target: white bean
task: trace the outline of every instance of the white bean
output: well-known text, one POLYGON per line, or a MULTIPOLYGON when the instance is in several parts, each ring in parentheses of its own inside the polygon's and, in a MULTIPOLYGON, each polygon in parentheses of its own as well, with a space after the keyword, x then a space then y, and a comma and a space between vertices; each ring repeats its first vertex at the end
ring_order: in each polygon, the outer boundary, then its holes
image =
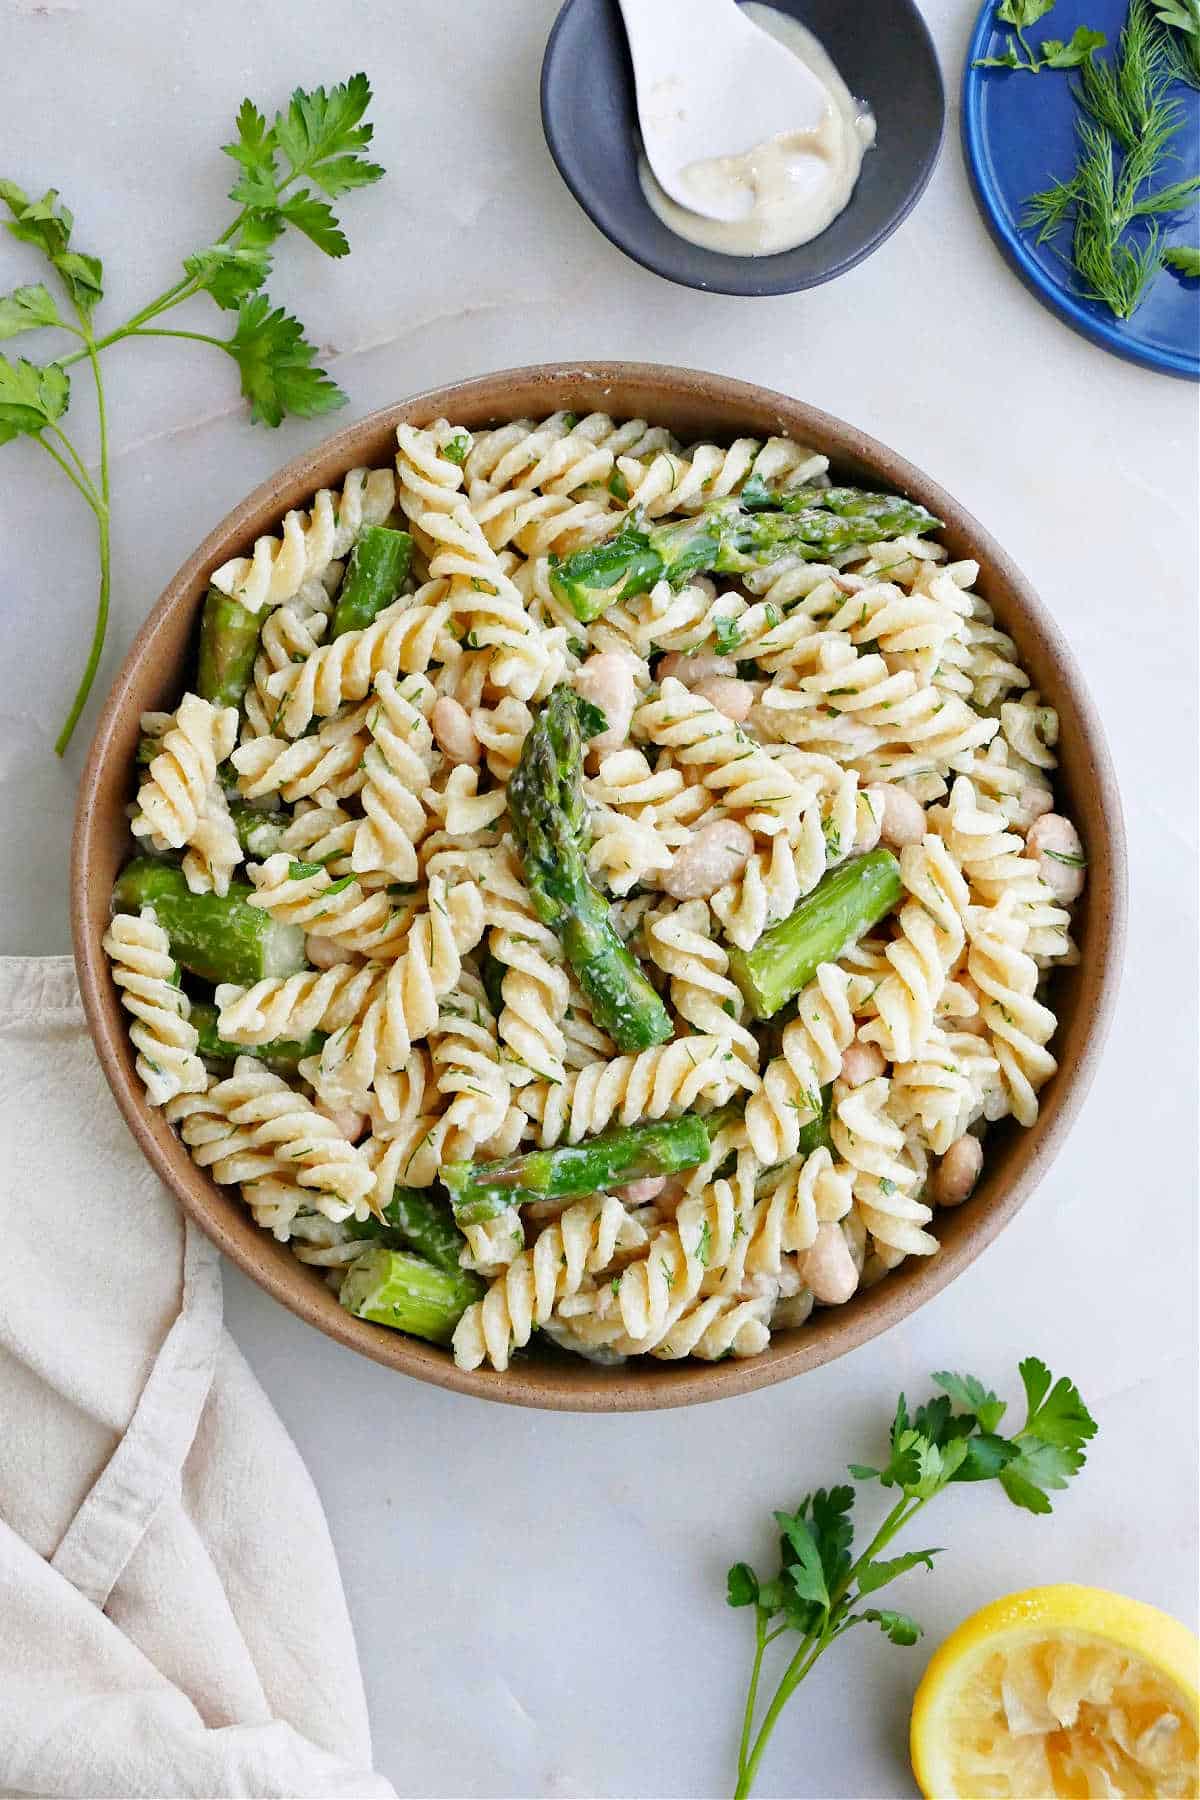
POLYGON ((688 653, 674 652, 665 656, 657 666, 656 677, 659 682, 669 677, 677 679, 690 688, 695 688, 699 682, 708 680, 714 677, 735 677, 737 673, 737 664, 734 658, 713 653, 688 653))
POLYGON ((886 1066, 886 1060, 878 1045, 853 1041, 847 1047, 842 1057, 840 1077, 853 1088, 884 1073, 886 1066))
POLYGON ((643 1178, 624 1185, 615 1191, 626 1206, 636 1207, 648 1204, 657 1199, 666 1187, 668 1178, 664 1176, 643 1178))
POLYGON ((755 688, 748 682, 727 676, 711 676, 702 681, 694 683, 692 691, 703 698, 735 723, 741 723, 748 717, 755 700, 755 688))
POLYGON ((816 1300, 829 1305, 841 1304, 849 1299, 858 1286, 859 1273, 840 1224, 827 1222, 819 1225, 815 1241, 804 1257, 801 1270, 804 1281, 816 1300))
POLYGON ((754 838, 745 826, 734 820, 718 820, 701 828, 675 854, 662 880, 663 889, 674 898, 682 900, 707 896, 733 880, 746 865, 754 849, 754 838))
POLYGON ((1031 825, 1026 841, 1026 853, 1036 860, 1041 877, 1059 901, 1070 903, 1079 897, 1085 883, 1086 867, 1082 842, 1074 825, 1062 815, 1047 811, 1031 825))
POLYGON ((929 1178, 927 1190, 935 1204, 944 1207, 958 1206, 967 1199, 977 1183, 983 1165, 983 1150, 978 1138, 967 1134, 952 1143, 929 1178))
POLYGON ((305 953, 307 961, 312 967, 323 970, 342 964, 357 961, 354 953, 332 939, 315 934, 308 934, 305 939, 305 953))
POLYGON ((1053 806, 1053 798, 1049 789, 1038 784, 1032 783, 1023 788, 1018 798, 1019 815, 1022 822, 1029 825, 1045 814, 1051 811, 1053 806))
POLYGON ((318 1098, 314 1103, 315 1109, 334 1124, 345 1139, 352 1144, 362 1137, 369 1125, 369 1118, 367 1114, 350 1106, 337 1106, 318 1098))
POLYGON ((616 651, 593 655, 574 673, 573 684, 577 693, 600 710, 606 719, 606 730, 591 739, 588 747, 593 750, 607 751, 619 749, 626 743, 637 697, 634 666, 630 658, 616 651))
POLYGON ((927 830, 924 810, 919 801, 901 787, 894 784, 875 784, 865 790, 877 808, 882 808, 880 815, 880 841, 889 848, 898 849, 921 842, 927 830))
POLYGON ((431 729, 440 748, 452 762, 478 765, 481 754, 481 746, 468 713, 455 697, 442 695, 435 703, 430 718, 431 729))

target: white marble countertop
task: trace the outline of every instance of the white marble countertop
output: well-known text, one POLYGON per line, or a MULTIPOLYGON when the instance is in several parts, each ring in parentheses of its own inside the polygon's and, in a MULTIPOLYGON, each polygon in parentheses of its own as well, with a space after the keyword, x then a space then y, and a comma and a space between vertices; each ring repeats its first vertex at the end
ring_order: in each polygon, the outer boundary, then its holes
MULTIPOLYGON (((289 90, 366 68, 376 87, 377 150, 389 178, 344 205, 354 258, 341 268, 289 243, 270 291, 305 319, 352 400, 344 419, 444 379, 547 358, 624 357, 704 366, 787 390, 860 424, 936 474, 1011 550, 1063 624, 1107 722, 1129 824, 1133 909, 1122 1000, 1104 1065, 1070 1140, 1036 1197, 981 1261, 911 1322, 835 1365, 761 1394, 693 1411, 615 1418, 538 1415, 456 1398, 390 1374, 329 1344, 227 1270, 228 1323, 303 1450, 326 1504, 357 1629, 380 1765, 404 1795, 711 1795, 727 1790, 750 1627, 723 1607, 725 1566, 767 1548, 769 1511, 875 1451, 898 1386, 919 1391, 930 1368, 970 1367, 1011 1392, 1017 1357, 1033 1350, 1078 1378, 1102 1424, 1087 1473, 1048 1520, 1016 1512, 993 1490, 958 1491, 942 1505, 934 1538, 949 1547, 934 1577, 911 1576, 907 1599, 935 1643, 962 1615, 1002 1591, 1067 1578, 1120 1588, 1189 1617, 1195 1591, 1195 729, 1197 413, 1195 389, 1104 356, 1038 307, 1000 260, 971 202, 957 138, 956 96, 972 4, 929 0, 952 105, 941 166, 917 212, 876 256, 832 286, 792 298, 741 301, 677 289, 625 261, 580 214, 544 153, 536 84, 552 0, 344 0, 311 19, 276 0, 169 8, 150 0, 0 0, 0 33, 18 82, 6 85, 3 172, 36 192, 56 184, 76 213, 78 243, 106 256, 114 320, 168 283, 178 258, 221 229, 231 164, 217 154, 243 92, 274 107, 289 90)), ((6 673, 0 698, 0 952, 67 949, 66 855, 86 725, 62 767, 49 751, 90 631, 94 550, 88 517, 41 458, 19 442, 0 450, 6 673)), ((99 695, 160 586, 217 518, 273 468, 325 434, 322 422, 250 430, 231 369, 201 347, 165 342, 115 350, 109 361, 116 517, 114 611, 99 695)), ((827 1659, 777 1731, 761 1794, 871 1797, 912 1793, 904 1750, 908 1704, 928 1649, 897 1650, 862 1631, 827 1659)), ((41 276, 30 253, 2 240, 0 290, 41 276)))

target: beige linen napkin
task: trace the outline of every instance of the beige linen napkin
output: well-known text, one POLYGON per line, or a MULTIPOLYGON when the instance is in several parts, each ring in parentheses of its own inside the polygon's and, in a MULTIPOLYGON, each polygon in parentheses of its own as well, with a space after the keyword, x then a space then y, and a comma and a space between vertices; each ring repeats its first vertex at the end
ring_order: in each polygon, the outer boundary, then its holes
POLYGON ((143 1161, 109 1094, 88 1040, 70 959, 0 959, 0 1789, 23 1794, 87 1796, 392 1796, 391 1784, 371 1771, 370 1737, 356 1652, 330 1537, 318 1498, 295 1448, 223 1326, 218 1257, 143 1161))

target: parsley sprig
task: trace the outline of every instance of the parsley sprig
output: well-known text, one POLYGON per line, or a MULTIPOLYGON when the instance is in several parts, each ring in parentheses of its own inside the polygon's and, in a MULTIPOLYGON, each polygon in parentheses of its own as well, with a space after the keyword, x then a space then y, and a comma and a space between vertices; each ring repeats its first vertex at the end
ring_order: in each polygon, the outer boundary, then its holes
POLYGON ((72 245, 74 218, 53 188, 34 200, 13 181, 0 179, 0 214, 8 209, 7 231, 40 252, 61 284, 69 307, 65 314, 44 283, 22 285, 0 299, 0 340, 47 328, 66 331, 80 347, 43 364, 0 356, 0 444, 26 436, 53 460, 89 506, 97 521, 100 574, 97 614, 86 668, 55 749, 63 755, 90 693, 102 653, 108 618, 111 578, 109 444, 100 354, 127 338, 170 337, 210 344, 235 361, 252 420, 276 427, 287 414, 314 417, 344 404, 346 397, 316 361, 301 324, 262 293, 276 241, 292 226, 332 258, 347 255, 350 246, 330 202, 379 179, 385 171, 365 155, 374 131, 364 117, 372 96, 367 77, 362 72, 331 89, 297 90, 271 124, 253 102, 244 100, 236 121, 236 140, 222 147, 239 167, 230 195, 238 210, 219 238, 183 259, 183 277, 112 330, 99 332, 92 315, 104 295, 101 259, 72 245), (70 367, 87 360, 96 394, 99 440, 98 472, 95 480, 61 424, 71 400, 70 367), (154 321, 202 293, 236 319, 229 337, 163 326, 154 321))
POLYGON ((1082 66, 1095 50, 1104 46, 1107 41, 1105 34, 1085 26, 1078 27, 1069 41, 1045 38, 1034 48, 1024 33, 1054 8, 1055 0, 1001 0, 995 12, 997 20, 1011 28, 1012 34, 999 55, 977 58, 972 66, 1001 68, 1036 74, 1045 69, 1068 69, 1082 66))
POLYGON ((939 1547, 919 1548, 888 1557, 881 1554, 928 1503, 952 1484, 996 1480, 1012 1503, 1038 1515, 1051 1512, 1050 1490, 1062 1490, 1085 1463, 1085 1446, 1098 1429, 1076 1387, 1064 1377, 1055 1381, 1045 1364, 1032 1356, 1018 1365, 1026 1400, 1025 1424, 1009 1438, 998 1431, 1008 1406, 973 1376, 942 1372, 931 1378, 941 1391, 910 1414, 902 1393, 891 1426, 888 1460, 880 1467, 849 1465, 855 1482, 875 1482, 899 1496, 865 1547, 856 1557, 853 1546, 855 1489, 849 1484, 814 1491, 792 1512, 774 1513, 780 1532, 780 1568, 764 1582, 746 1562, 735 1564, 727 1574, 727 1599, 730 1606, 754 1608, 755 1646, 738 1754, 736 1800, 748 1795, 775 1724, 798 1685, 833 1643, 858 1624, 875 1624, 895 1645, 914 1645, 922 1629, 908 1613, 863 1603, 900 1576, 917 1567, 932 1569, 939 1547), (763 1659, 770 1645, 790 1632, 801 1639, 755 1731, 763 1659))
POLYGON ((1200 0, 1154 0, 1155 14, 1163 30, 1164 54, 1175 77, 1200 90, 1200 0))

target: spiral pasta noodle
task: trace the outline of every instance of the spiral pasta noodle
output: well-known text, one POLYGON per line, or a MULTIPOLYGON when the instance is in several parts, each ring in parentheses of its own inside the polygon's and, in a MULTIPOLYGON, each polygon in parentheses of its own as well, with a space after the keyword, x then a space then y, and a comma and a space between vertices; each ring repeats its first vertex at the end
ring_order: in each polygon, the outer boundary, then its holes
POLYGON ((303 583, 295 597, 269 613, 262 625, 251 681, 244 698, 244 714, 240 733, 242 741, 273 734, 281 703, 271 685, 283 670, 288 672, 307 659, 326 635, 333 603, 320 581, 303 583))
POLYGON ((898 1062, 908 1061, 929 1033, 949 968, 961 953, 965 940, 964 917, 970 900, 967 885, 943 841, 931 832, 920 845, 907 846, 900 855, 901 879, 908 897, 897 915, 900 933, 885 952, 892 970, 878 986, 871 999, 877 1015, 860 1033, 866 1042, 878 1043, 889 1057, 898 1062))
POLYGON ((853 1200, 853 1172, 835 1162, 828 1149, 821 1145, 797 1165, 784 1171, 769 1189, 756 1213, 752 1236, 746 1252, 745 1267, 749 1273, 779 1276, 785 1256, 806 1251, 814 1244, 820 1224, 840 1221, 849 1213, 853 1200))
POLYGON ((466 1310, 454 1332, 454 1358, 461 1368, 474 1369, 486 1360, 499 1372, 507 1368, 511 1351, 528 1343, 534 1327, 550 1317, 555 1305, 563 1296, 577 1291, 589 1273, 608 1267, 616 1251, 636 1248, 645 1235, 615 1197, 597 1196, 565 1208, 558 1221, 544 1229, 530 1249, 520 1253, 484 1297, 466 1310))
POLYGON ((1038 968, 1026 947, 1029 929, 1015 914, 1011 893, 990 909, 972 909, 968 916, 968 971, 981 996, 980 1010, 1000 1065, 1001 1076, 1009 1095, 1012 1113, 1021 1125, 1032 1125, 1038 1114, 1038 1091, 1057 1069, 1056 1058, 1044 1047, 1054 1029, 1055 1015, 1037 999, 1038 968))
POLYGON ((374 1088, 386 1116, 396 1111, 394 1071, 403 1067, 414 1042, 427 1037, 437 1024, 439 1000, 460 980, 462 955, 478 942, 484 927, 483 902, 478 888, 466 883, 449 892, 436 880, 429 885, 427 910, 419 914, 411 926, 400 954, 379 974, 355 1021, 327 1038, 319 1056, 301 1064, 301 1072, 330 1104, 364 1101, 374 1088))
POLYGON ((659 699, 644 702, 635 713, 633 729, 636 735, 673 750, 681 763, 701 769, 704 786, 719 799, 726 814, 742 818, 751 830, 770 836, 787 829, 798 820, 800 795, 795 781, 780 764, 702 696, 694 693, 673 677, 662 682, 659 699))
POLYGON ((871 984, 848 974, 836 964, 824 963, 799 998, 796 1017, 783 1030, 780 1054, 767 1065, 761 1084, 747 1100, 745 1118, 750 1145, 761 1164, 769 1168, 797 1155, 802 1127, 821 1114, 823 1090, 841 1070, 842 1055, 855 1034, 854 1004, 861 1003, 871 984))
POLYGON ((695 1036, 582 1069, 555 1083, 535 1082, 521 1091, 520 1104, 538 1121, 541 1144, 574 1143, 604 1130, 611 1122, 626 1125, 689 1110, 701 1100, 712 1106, 722 1104, 739 1088, 757 1080, 735 1056, 727 1037, 695 1036))
POLYGON ((430 779, 434 763, 433 739, 425 714, 434 697, 431 685, 418 676, 400 686, 386 670, 375 679, 376 705, 366 717, 372 741, 362 757, 366 778, 360 795, 364 816, 355 836, 349 865, 355 874, 380 870, 399 881, 413 881, 418 873, 416 846, 426 827, 427 815, 421 796, 430 779))
POLYGON ((744 999, 728 972, 729 956, 712 935, 712 918, 704 901, 697 899, 645 918, 642 928, 642 943, 651 962, 670 978, 670 999, 677 1014, 703 1035, 728 1038, 752 1069, 757 1067, 759 1047, 753 1032, 742 1023, 744 999))
POLYGON ((840 1080, 835 1082, 830 1129, 835 1151, 852 1172, 855 1207, 876 1244, 905 1255, 929 1255, 937 1251, 937 1239, 922 1228, 932 1217, 931 1209, 912 1197, 918 1176, 905 1156, 904 1134, 886 1112, 889 1084, 884 1077, 876 1077, 853 1089, 840 1080))
POLYGON ((314 496, 310 513, 291 511, 285 516, 279 537, 263 536, 257 540, 250 558, 234 558, 214 571, 210 578, 213 585, 255 613, 291 599, 306 580, 320 577, 333 559, 344 555, 363 524, 381 524, 391 511, 396 491, 391 471, 354 469, 347 474, 340 496, 325 488, 314 496))
POLYGON ((169 940, 151 908, 142 908, 138 915, 118 913, 113 918, 103 940, 123 1005, 133 1018, 129 1034, 137 1052, 135 1065, 151 1105, 162 1106, 180 1093, 203 1092, 209 1079, 197 1053, 197 1033, 189 1018, 189 1002, 177 982, 177 969, 170 953, 169 940))
POLYGON ((504 969, 501 987, 503 1006, 497 1022, 498 1034, 511 1059, 510 1075, 514 1085, 538 1079, 559 1083, 564 1079, 565 1040, 561 1022, 569 1004, 570 985, 562 963, 562 952, 555 934, 537 918, 511 848, 506 845, 484 878, 491 953, 504 969))
POLYGON ((181 1094, 168 1103, 168 1117, 178 1125, 197 1162, 222 1183, 240 1182, 262 1192, 259 1184, 271 1177, 280 1177, 304 1190, 312 1190, 309 1203, 332 1218, 368 1217, 366 1201, 374 1183, 364 1158, 304 1096, 252 1057, 238 1057, 232 1075, 210 1086, 203 1095, 181 1094))
POLYGON ((288 977, 267 977, 249 987, 220 983, 215 990, 219 1035, 227 1042, 255 1046, 279 1039, 298 1040, 317 1030, 335 1031, 356 1019, 381 974, 380 965, 350 961, 322 970, 307 970, 288 977))
POLYGON ((446 597, 447 583, 432 580, 412 594, 399 597, 366 628, 348 631, 320 646, 301 663, 281 670, 266 683, 277 704, 278 727, 287 738, 299 739, 314 717, 329 720, 342 708, 364 700, 381 671, 395 677, 425 673, 438 652, 450 618, 450 606, 446 597))
POLYGON ((295 864, 281 851, 259 865, 250 865, 248 873, 255 888, 248 904, 264 909, 281 922, 297 925, 358 954, 381 959, 396 958, 407 937, 412 917, 406 908, 396 906, 386 890, 365 891, 352 875, 333 880, 326 869, 307 863, 295 864))
POLYGON ((1008 893, 1016 915, 1028 928, 1027 948, 1031 955, 1048 959, 1069 956, 1073 948, 1069 934, 1070 917, 1039 874, 1036 863, 1026 854, 1024 840, 1018 833, 1007 831, 1004 813, 981 804, 970 780, 962 775, 953 782, 947 804, 931 810, 930 820, 963 870, 975 902, 993 906, 1008 893))
POLYGON ((182 849, 191 842, 216 790, 216 767, 229 756, 237 739, 237 709, 217 708, 194 694, 186 694, 158 741, 159 747, 139 788, 131 826, 134 837, 149 839, 154 849, 182 849))
POLYGON ((277 795, 289 805, 325 791, 335 800, 343 800, 359 792, 366 781, 363 759, 369 740, 366 726, 367 707, 361 706, 325 722, 314 734, 293 741, 268 735, 245 742, 234 749, 231 760, 237 773, 239 792, 247 801, 277 795))
POLYGON ((511 1086, 500 1059, 494 1020, 480 980, 462 969, 456 986, 440 999, 436 1024, 428 1035, 437 1091, 447 1104, 439 1117, 438 1149, 444 1160, 469 1160, 478 1146, 493 1138, 502 1128, 509 1110, 511 1086))
POLYGON ((371 1094, 368 1104, 370 1131, 361 1148, 374 1180, 373 1207, 379 1213, 391 1201, 395 1187, 427 1188, 437 1179, 441 1159, 436 1140, 439 1118, 427 1051, 414 1046, 401 1066, 390 1070, 386 1112, 378 1094, 371 1094))

